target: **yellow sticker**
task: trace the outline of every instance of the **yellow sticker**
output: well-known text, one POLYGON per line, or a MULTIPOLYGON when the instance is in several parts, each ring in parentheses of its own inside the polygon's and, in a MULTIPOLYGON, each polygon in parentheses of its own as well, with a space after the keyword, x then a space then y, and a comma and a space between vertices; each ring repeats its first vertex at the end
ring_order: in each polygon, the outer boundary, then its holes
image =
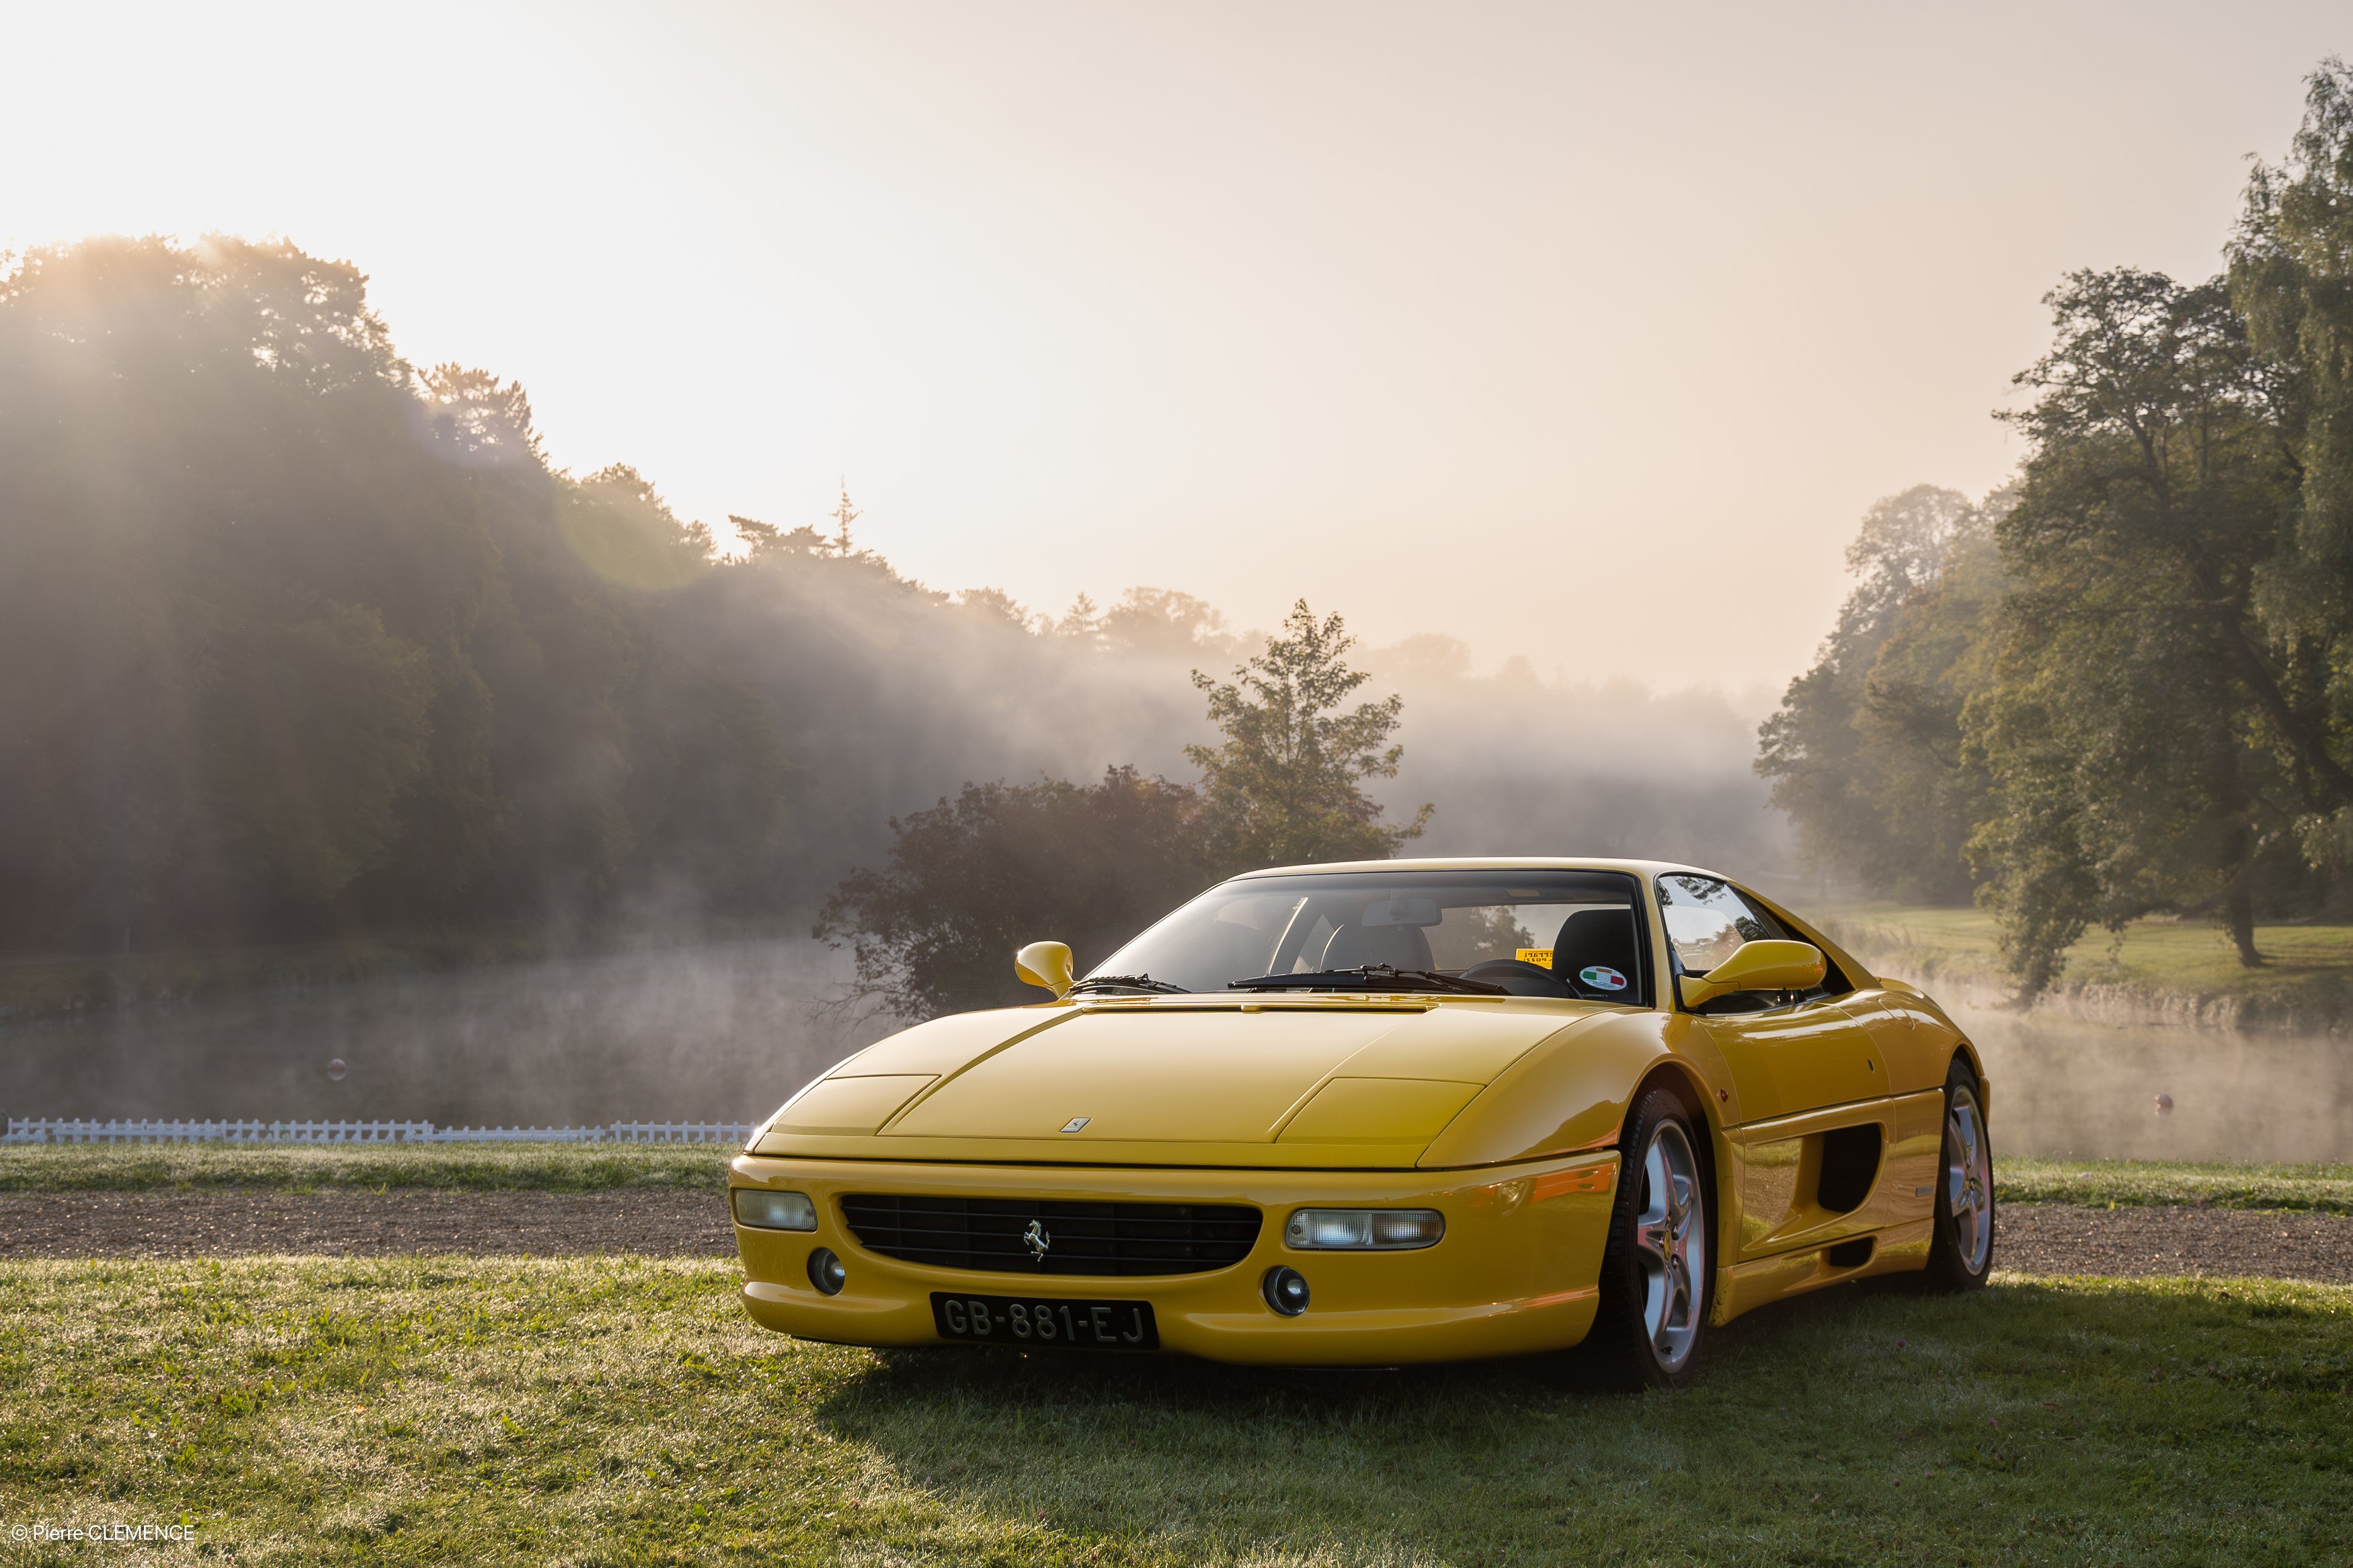
POLYGON ((1541 966, 1549 969, 1553 963, 1554 950, 1549 948, 1536 949, 1518 949, 1514 954, 1517 961, 1541 966))

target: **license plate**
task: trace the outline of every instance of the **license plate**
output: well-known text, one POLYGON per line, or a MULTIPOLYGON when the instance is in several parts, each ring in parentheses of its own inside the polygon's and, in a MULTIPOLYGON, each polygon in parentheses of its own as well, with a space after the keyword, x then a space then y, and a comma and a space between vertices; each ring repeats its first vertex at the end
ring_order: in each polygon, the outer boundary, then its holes
POLYGON ((1156 1327, 1151 1304, 1143 1301, 1050 1299, 934 1292, 931 1297, 937 1331, 943 1339, 1060 1348, 1146 1350, 1158 1348, 1156 1327))

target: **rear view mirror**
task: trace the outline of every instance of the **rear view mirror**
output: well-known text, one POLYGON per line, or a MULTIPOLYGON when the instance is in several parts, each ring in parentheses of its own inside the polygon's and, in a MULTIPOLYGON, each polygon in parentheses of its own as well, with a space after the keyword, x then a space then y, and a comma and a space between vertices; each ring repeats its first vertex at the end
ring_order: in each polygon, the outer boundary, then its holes
POLYGON ((1820 950, 1806 942, 1778 939, 1748 941, 1703 977, 1685 975, 1679 982, 1680 995, 1685 1007, 1695 1007, 1716 997, 1740 992, 1765 991, 1807 991, 1820 984, 1826 973, 1826 960, 1820 950))
POLYGON ((1024 983, 1049 990, 1059 999, 1067 994, 1074 983, 1072 950, 1065 943, 1049 941, 1033 942, 1022 947, 1015 956, 1017 975, 1024 983))

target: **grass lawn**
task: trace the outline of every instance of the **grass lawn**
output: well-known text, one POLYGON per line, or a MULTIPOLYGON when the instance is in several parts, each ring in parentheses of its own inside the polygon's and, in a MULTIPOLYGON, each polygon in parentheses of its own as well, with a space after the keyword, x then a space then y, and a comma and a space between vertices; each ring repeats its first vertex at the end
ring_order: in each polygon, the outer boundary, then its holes
MULTIPOLYGON (((735 1310, 731 1263, 428 1259, 0 1263, 0 1524, 194 1523, 199 1544, 107 1549, 106 1562, 702 1563, 1841 1563, 2339 1562, 2353 1531, 2353 1289, 2264 1281, 2008 1281, 1965 1300, 1850 1289, 1767 1310, 1718 1336, 1701 1388, 1680 1397, 1571 1394, 1511 1366, 1378 1374, 1242 1372, 1183 1363, 873 1352, 795 1343, 754 1330, 735 1310)), ((89 1546, 0 1544, 0 1563, 88 1563, 89 1546)))
MULTIPOLYGON (((2068 951, 2060 988, 2111 984, 2154 998, 2175 997, 2233 1000, 2245 1009, 2249 1019, 2326 1021, 2353 1014, 2353 925, 2259 925, 2255 943, 2266 964, 2256 970, 2242 969, 2225 933, 2209 920, 2150 919, 2131 922, 2119 937, 2096 928, 2068 951)), ((1917 981, 1945 978, 1997 986, 2008 984, 2000 969, 1993 917, 1984 910, 1862 904, 1823 906, 1820 910, 1827 933, 1885 973, 1917 981)))
POLYGON ((2065 1161, 1996 1156, 1997 1191, 2004 1202, 2063 1204, 2096 1207, 2171 1205, 2228 1208, 2296 1210, 2353 1215, 2353 1164, 2277 1165, 2120 1161, 2065 1161))
MULTIPOLYGON (((580 1191, 633 1187, 723 1189, 733 1145, 566 1144, 235 1146, 221 1144, 139 1145, 37 1145, 0 1148, 0 1192, 147 1189, 317 1191, 389 1188, 580 1191)), ((2084 1205, 2180 1205, 2353 1213, 2353 1165, 2257 1165, 2003 1158, 1996 1167, 2001 1194, 2007 1201, 2063 1203, 2084 1205)))

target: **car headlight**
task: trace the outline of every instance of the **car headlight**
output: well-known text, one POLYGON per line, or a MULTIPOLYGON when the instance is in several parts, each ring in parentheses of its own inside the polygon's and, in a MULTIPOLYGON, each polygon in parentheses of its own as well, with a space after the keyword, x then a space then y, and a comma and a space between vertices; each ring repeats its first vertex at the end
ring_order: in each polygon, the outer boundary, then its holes
POLYGON ((1299 1249, 1401 1250, 1430 1247, 1444 1235, 1444 1219, 1440 1212, 1427 1209, 1384 1210, 1302 1209, 1293 1212, 1285 1226, 1285 1245, 1299 1249))
POLYGON ((804 1193, 738 1187, 733 1194, 733 1213, 738 1223, 748 1227, 811 1232, 817 1228, 817 1213, 812 1200, 804 1193))

